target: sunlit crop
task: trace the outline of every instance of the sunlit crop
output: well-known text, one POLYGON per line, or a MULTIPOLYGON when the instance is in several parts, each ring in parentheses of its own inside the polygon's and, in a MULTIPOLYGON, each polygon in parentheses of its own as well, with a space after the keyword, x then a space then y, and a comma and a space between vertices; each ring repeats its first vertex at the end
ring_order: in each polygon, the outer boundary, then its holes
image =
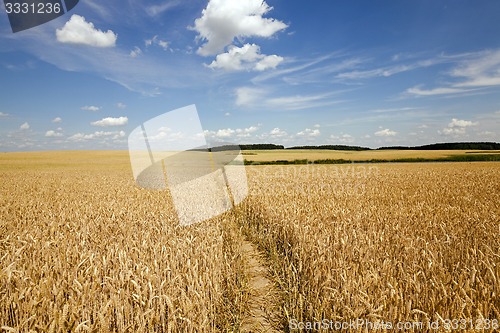
POLYGON ((2 164, 0 176, 0 325, 6 330, 49 332, 171 332, 228 331, 238 322, 239 307, 235 302, 239 294, 240 263, 230 217, 226 216, 187 228, 179 226, 166 192, 142 190, 135 185, 127 165, 126 154, 104 156, 73 153, 64 153, 61 157, 32 154, 22 163, 17 159, 2 164), (14 167, 18 161, 22 168, 14 167))
MULTIPOLYGON (((319 321, 326 319, 342 322, 359 319, 375 322, 445 322, 453 319, 466 320, 487 332, 486 322, 500 319, 500 163, 351 164, 344 165, 248 166, 249 196, 234 210, 211 220, 185 227, 180 226, 168 192, 141 189, 134 184, 125 152, 57 152, 51 153, 5 154, 0 159, 0 327, 7 332, 237 332, 243 326, 274 326, 279 331, 288 331, 290 321, 319 321), (267 267, 274 286, 271 297, 255 294, 248 279, 263 278, 267 267), (257 308, 272 309, 273 322, 259 323, 248 309, 257 308), (253 242, 262 253, 250 254, 242 250, 243 238, 253 242), (249 255, 259 257, 257 263, 249 255), (263 300, 270 304, 254 304, 263 300)), ((268 287, 261 287, 258 292, 265 294, 268 287)))
POLYGON ((285 323, 292 319, 303 321, 321 320, 326 318, 342 322, 359 319, 397 323, 401 321, 418 321, 422 322, 464 319, 488 329, 484 322, 500 319, 500 165, 493 163, 459 163, 437 164, 417 164, 322 166, 256 166, 250 169, 251 198, 241 210, 245 232, 270 255, 274 275, 285 295, 284 311, 285 323))

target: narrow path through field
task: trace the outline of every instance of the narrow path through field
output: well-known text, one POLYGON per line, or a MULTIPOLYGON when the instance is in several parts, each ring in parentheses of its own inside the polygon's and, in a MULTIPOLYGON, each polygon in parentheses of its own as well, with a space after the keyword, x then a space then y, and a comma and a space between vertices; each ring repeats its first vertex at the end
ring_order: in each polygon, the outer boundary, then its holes
POLYGON ((249 289, 248 310, 242 321, 242 325, 240 331, 245 333, 254 332, 280 332, 274 327, 279 319, 279 294, 277 289, 273 282, 268 277, 269 273, 266 265, 266 261, 263 255, 252 242, 245 240, 242 243, 242 252, 245 258, 247 274, 249 279, 248 284, 249 289))

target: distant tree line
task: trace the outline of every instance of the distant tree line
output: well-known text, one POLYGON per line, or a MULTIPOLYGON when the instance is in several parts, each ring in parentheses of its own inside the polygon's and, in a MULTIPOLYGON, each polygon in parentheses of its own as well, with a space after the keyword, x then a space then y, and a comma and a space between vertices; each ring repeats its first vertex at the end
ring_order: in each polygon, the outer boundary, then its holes
POLYGON ((269 150, 284 149, 286 148, 282 145, 268 144, 243 144, 239 145, 241 150, 269 150))
POLYGON ((207 152, 207 151, 211 152, 224 151, 247 150, 268 150, 281 149, 285 149, 283 145, 267 144, 221 144, 221 145, 208 148, 196 148, 188 150, 190 151, 198 151, 207 152))
MULTIPOLYGON (((235 145, 223 145, 211 148, 208 149, 209 151, 238 150, 238 146, 240 150, 281 150, 285 149, 290 150, 327 150, 350 151, 357 151, 374 150, 370 148, 358 146, 338 145, 323 145, 315 146, 311 145, 301 146, 295 146, 286 148, 282 145, 270 144, 242 144, 238 145, 234 144, 235 145)), ((455 143, 440 143, 418 146, 390 146, 377 148, 376 150, 500 150, 500 143, 490 142, 457 142, 455 143)), ((207 149, 200 149, 198 150, 206 151, 207 149)))
MULTIPOLYGON (((500 150, 500 143, 490 142, 457 142, 453 143, 438 143, 419 146, 393 146, 376 148, 378 150, 456 150, 500 150)), ((300 146, 296 146, 285 148, 281 145, 267 144, 246 144, 244 145, 240 145, 240 150, 269 150, 273 149, 304 150, 327 150, 350 151, 359 151, 372 150, 371 148, 359 146, 337 145, 322 145, 316 146, 310 145, 300 146)))
POLYGON ((396 150, 500 150, 500 143, 490 142, 457 142, 455 143, 438 143, 413 147, 401 146, 381 147, 377 150, 385 150, 389 149, 396 150))
POLYGON ((337 145, 321 145, 319 146, 297 146, 286 148, 287 149, 301 149, 306 150, 310 149, 323 150, 330 150, 351 151, 359 151, 370 150, 370 148, 357 146, 337 145))

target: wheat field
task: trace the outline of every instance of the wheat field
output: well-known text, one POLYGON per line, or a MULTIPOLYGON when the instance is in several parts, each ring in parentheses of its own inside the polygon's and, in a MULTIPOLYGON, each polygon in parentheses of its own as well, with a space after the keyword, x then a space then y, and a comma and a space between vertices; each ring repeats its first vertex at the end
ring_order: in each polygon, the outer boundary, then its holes
POLYGON ((245 159, 251 162, 267 162, 279 160, 285 160, 290 161, 303 159, 307 159, 311 161, 326 159, 339 159, 359 161, 365 161, 373 159, 384 160, 418 158, 425 158, 432 159, 443 158, 451 156, 461 156, 483 154, 499 154, 500 152, 492 150, 488 151, 460 150, 378 150, 348 151, 344 151, 312 149, 308 150, 294 149, 281 149, 277 150, 248 150, 243 152, 245 159))
POLYGON ((373 322, 435 322, 447 323, 451 320, 462 320, 470 331, 478 329, 492 332, 500 317, 500 163, 426 163, 422 164, 362 165, 340 166, 262 166, 249 169, 253 192, 247 204, 242 208, 244 231, 270 255, 275 279, 285 292, 284 311, 285 321, 320 321, 326 318, 342 323, 360 319, 373 322))
MULTIPOLYGON (((445 322, 454 319, 479 322, 485 332, 495 330, 485 324, 500 319, 500 164, 495 162, 358 165, 248 166, 249 197, 235 209, 214 219, 187 227, 179 227, 167 192, 140 189, 134 184, 126 152, 48 152, 44 153, 0 153, 0 328, 6 332, 239 332, 241 321, 249 307, 248 274, 240 245, 243 238, 252 241, 266 257, 271 279, 282 295, 271 305, 279 309, 280 322, 275 324, 278 331, 293 331, 290 321, 348 320, 445 322)), ((365 331, 361 329, 348 329, 343 331, 365 331)))
POLYGON ((238 300, 240 287, 244 282, 236 246, 238 242, 229 214, 188 228, 178 226, 173 209, 165 192, 144 190, 135 186, 128 163, 128 153, 70 152, 66 153, 11 154, 0 163, 0 325, 3 329, 24 332, 199 332, 202 328, 206 331, 233 331, 240 312, 238 300))

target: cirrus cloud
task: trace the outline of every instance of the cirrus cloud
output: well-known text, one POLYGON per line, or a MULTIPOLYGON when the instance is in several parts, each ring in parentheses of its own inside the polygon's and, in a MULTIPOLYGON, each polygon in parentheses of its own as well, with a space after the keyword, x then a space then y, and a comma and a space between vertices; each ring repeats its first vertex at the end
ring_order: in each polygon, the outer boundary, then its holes
POLYGON ((418 86, 417 86, 407 89, 407 93, 414 95, 421 96, 428 96, 439 95, 452 94, 468 92, 468 90, 454 88, 444 87, 436 88, 428 90, 422 89, 418 86))
POLYGON ((84 106, 80 108, 82 109, 81 110, 96 112, 100 110, 102 108, 95 106, 84 106))
POLYGON ((454 85, 458 87, 475 87, 496 86, 500 86, 500 50, 492 50, 476 53, 472 59, 468 59, 464 61, 457 67, 452 70, 451 75, 454 77, 465 78, 465 81, 454 85))
POLYGON ((235 90, 236 100, 236 105, 241 106, 246 106, 251 105, 260 99, 264 96, 266 92, 263 89, 250 87, 240 87, 235 90))
POLYGON ((131 56, 129 57, 135 58, 142 54, 142 50, 138 47, 136 47, 138 46, 134 47, 134 49, 130 51, 129 55, 131 56))
POLYGON ((152 5, 145 8, 145 10, 147 14, 153 17, 161 14, 177 6, 182 3, 179 1, 166 1, 166 2, 159 4, 152 5))

